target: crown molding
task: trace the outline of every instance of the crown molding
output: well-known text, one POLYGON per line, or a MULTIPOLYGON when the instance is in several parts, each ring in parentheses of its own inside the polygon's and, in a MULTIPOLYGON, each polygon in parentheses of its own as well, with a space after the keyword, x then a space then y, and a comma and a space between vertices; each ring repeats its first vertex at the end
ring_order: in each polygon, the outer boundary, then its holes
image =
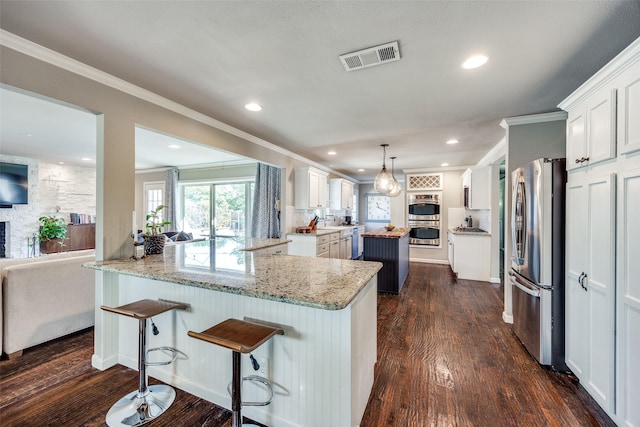
POLYGON ((500 126, 506 129, 510 126, 527 124, 531 124, 547 122, 554 121, 566 120, 568 115, 566 111, 560 111, 556 112, 546 113, 531 115, 521 116, 505 118, 500 122, 500 126))
POLYGON ((161 107, 168 110, 197 121, 296 160, 305 163, 332 174, 352 180, 352 178, 274 144, 226 124, 145 89, 93 67, 2 29, 0 29, 0 45, 86 78, 161 107))
POLYGON ((640 60, 640 37, 639 37, 579 87, 570 95, 557 105, 563 110, 568 110, 581 102, 606 85, 612 80, 625 71, 640 60))

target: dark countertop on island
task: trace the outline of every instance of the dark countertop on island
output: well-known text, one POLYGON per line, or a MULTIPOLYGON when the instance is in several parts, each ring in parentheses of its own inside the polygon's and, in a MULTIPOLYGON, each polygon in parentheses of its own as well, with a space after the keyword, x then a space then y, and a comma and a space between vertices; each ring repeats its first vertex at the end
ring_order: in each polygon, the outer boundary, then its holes
POLYGON ((363 237, 390 238, 401 238, 410 232, 410 228, 403 228, 397 227, 390 231, 385 228, 381 228, 365 232, 360 235, 363 237))

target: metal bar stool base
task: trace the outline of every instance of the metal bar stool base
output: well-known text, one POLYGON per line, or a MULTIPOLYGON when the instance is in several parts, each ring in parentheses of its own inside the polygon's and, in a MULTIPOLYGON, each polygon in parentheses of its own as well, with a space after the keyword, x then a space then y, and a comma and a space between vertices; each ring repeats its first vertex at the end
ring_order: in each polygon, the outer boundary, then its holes
POLYGON ((171 387, 166 385, 152 385, 147 388, 148 391, 140 398, 137 390, 128 394, 115 403, 107 413, 106 420, 109 427, 133 426, 140 426, 150 422, 166 411, 174 401, 176 394, 175 390, 171 387))

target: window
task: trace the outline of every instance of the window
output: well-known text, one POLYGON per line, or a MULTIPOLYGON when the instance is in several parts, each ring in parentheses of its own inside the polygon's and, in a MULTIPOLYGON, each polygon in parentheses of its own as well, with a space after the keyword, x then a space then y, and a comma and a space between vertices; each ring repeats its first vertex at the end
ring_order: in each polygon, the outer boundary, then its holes
MULTIPOLYGON (((145 217, 150 212, 156 209, 160 205, 165 205, 165 182, 144 182, 144 195, 145 217)), ((159 214, 161 220, 163 212, 161 211, 159 214)))
POLYGON ((218 237, 244 237, 248 235, 250 224, 249 220, 251 211, 254 183, 250 181, 243 182, 186 184, 182 185, 181 199, 183 230, 193 234, 194 238, 205 237, 209 238, 218 237))

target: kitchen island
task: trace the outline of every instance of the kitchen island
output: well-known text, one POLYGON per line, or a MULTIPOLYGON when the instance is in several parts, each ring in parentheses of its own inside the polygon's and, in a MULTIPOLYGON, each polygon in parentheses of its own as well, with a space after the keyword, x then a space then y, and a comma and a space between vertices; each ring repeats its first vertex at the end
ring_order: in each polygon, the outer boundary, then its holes
POLYGON ((364 252, 363 259, 366 261, 378 261, 383 263, 383 267, 378 273, 377 288, 379 292, 398 294, 401 289, 408 274, 409 266, 409 228, 395 228, 389 232, 385 227, 370 231, 368 231, 362 234, 364 241, 364 252))
MULTIPOLYGON (((290 426, 355 426, 359 424, 371 391, 376 353, 376 273, 382 266, 378 263, 265 254, 247 249, 249 245, 222 239, 166 247, 163 255, 153 255, 137 261, 129 259, 90 263, 87 267, 96 269, 96 305, 116 306, 146 298, 178 301, 190 305, 186 311, 176 310, 153 318, 161 334, 147 336, 147 347, 172 346, 184 353, 172 365, 148 367, 150 376, 226 408, 230 408, 230 397, 226 391, 232 372, 230 351, 187 337, 187 330, 201 331, 229 318, 253 319, 279 325, 285 330, 285 335, 275 337, 252 353, 263 365, 266 372, 260 374, 274 381, 275 398, 268 407, 244 407, 243 415, 267 425, 290 426)), ((92 364, 99 369, 106 369, 118 363, 137 369, 137 321, 102 311, 98 307, 96 311, 95 348, 92 364)), ((243 389, 243 401, 258 401, 264 398, 265 391, 248 382, 243 389)), ((247 356, 243 355, 243 376, 256 374, 247 356)))

